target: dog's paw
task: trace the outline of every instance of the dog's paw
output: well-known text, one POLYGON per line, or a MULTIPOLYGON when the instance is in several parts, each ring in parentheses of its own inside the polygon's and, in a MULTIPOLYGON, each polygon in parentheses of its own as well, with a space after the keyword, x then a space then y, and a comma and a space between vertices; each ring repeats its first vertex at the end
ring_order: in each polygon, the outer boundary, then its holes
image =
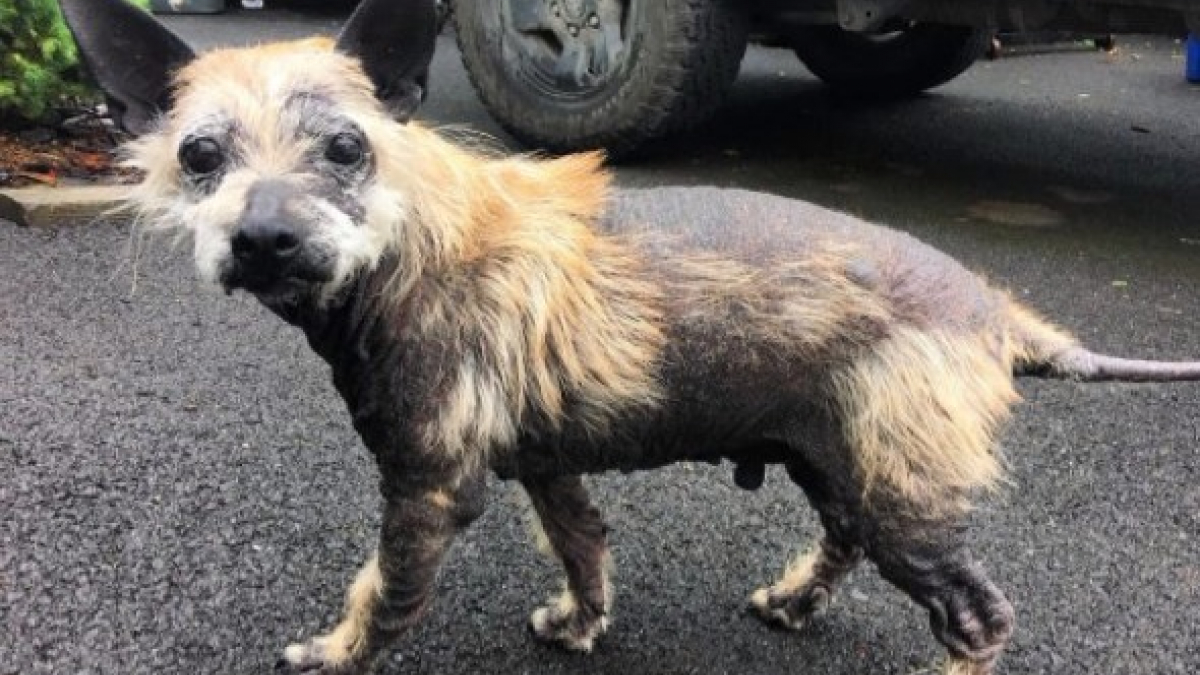
POLYGON ((363 671, 351 660, 343 658, 335 658, 336 649, 332 649, 329 636, 322 636, 303 643, 295 643, 288 646, 283 653, 275 668, 277 675, 355 675, 363 671))
POLYGON ((822 585, 807 584, 797 589, 782 589, 776 586, 758 589, 750 596, 750 606, 758 617, 769 624, 796 631, 801 630, 807 626, 813 617, 821 615, 828 607, 831 599, 830 591, 822 585))
POLYGON ((554 603, 537 609, 530 616, 529 627, 534 636, 542 641, 557 644, 569 650, 587 653, 591 651, 597 638, 607 630, 607 619, 603 616, 589 618, 572 606, 563 607, 563 603, 554 603))
POLYGON ((940 675, 991 675, 994 671, 993 669, 994 661, 990 660, 982 662, 973 662, 969 660, 950 657, 945 660, 940 671, 940 675))

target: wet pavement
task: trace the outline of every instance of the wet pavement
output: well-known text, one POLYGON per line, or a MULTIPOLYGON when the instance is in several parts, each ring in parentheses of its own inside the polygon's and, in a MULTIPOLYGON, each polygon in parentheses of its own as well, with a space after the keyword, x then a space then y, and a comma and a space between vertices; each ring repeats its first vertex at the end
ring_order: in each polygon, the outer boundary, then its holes
MULTIPOLYGON (((0 673, 252 673, 269 671, 281 647, 334 621, 345 584, 372 546, 377 515, 374 469, 361 449, 320 364, 298 335, 241 295, 230 299, 195 284, 187 250, 132 239, 124 223, 100 223, 89 227, 37 232, 0 224, 0 513, 0 673)), ((1200 355, 1200 90, 1184 84, 1178 44, 1168 39, 1126 38, 1115 56, 1083 51, 985 62, 933 95, 880 109, 834 104, 785 50, 752 49, 733 101, 716 122, 651 159, 616 169, 622 184, 712 183, 761 189, 816 201, 905 229, 947 250, 1103 350, 1162 358, 1200 355)), ((487 515, 456 545, 442 577, 440 599, 423 626, 401 642, 385 673, 784 673, 926 673, 940 654, 920 611, 865 567, 854 574, 831 612, 801 635, 768 630, 744 613, 745 597, 816 534, 816 523, 797 491, 776 471, 758 493, 739 492, 726 468, 687 467, 591 481, 612 527, 618 601, 612 629, 589 657, 562 653, 532 642, 523 626, 528 612, 556 588, 556 569, 533 552, 508 487, 496 486, 487 515)), ((1200 655, 1200 384, 1139 386, 1027 382, 1021 388, 1026 400, 1004 437, 1013 485, 971 520, 976 552, 1017 607, 1019 625, 1003 673, 1195 673, 1200 655)), ((272 12, 170 19, 186 38, 208 46, 335 30, 338 18, 272 12)), ((442 38, 424 121, 500 135, 467 85, 451 38, 442 38)))

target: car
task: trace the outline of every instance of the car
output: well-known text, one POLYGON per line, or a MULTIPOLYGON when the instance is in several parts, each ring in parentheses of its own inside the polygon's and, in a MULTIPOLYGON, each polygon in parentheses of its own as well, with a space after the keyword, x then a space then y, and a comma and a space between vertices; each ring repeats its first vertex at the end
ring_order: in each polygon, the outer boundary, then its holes
POLYGON ((613 157, 635 153, 661 137, 691 129, 708 119, 729 93, 751 36, 791 47, 807 68, 839 96, 882 101, 910 96, 946 83, 968 69, 991 45, 992 36, 999 30, 1066 30, 1182 34, 1200 25, 1200 11, 1193 0, 785 0, 455 0, 451 6, 463 63, 484 105, 501 126, 523 144, 556 153, 603 148, 613 157))

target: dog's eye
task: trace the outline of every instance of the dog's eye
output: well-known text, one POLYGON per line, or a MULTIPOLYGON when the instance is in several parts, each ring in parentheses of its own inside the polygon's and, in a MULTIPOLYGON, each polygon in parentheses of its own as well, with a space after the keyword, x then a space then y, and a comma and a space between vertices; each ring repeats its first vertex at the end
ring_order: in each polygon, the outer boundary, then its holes
POLYGON ((179 160, 184 169, 190 174, 201 176, 212 174, 220 168, 224 162, 224 155, 219 144, 211 138, 201 137, 188 140, 179 149, 179 160))
POLYGON ((347 166, 355 165, 362 161, 364 153, 361 142, 356 136, 346 133, 336 134, 331 138, 326 148, 325 155, 326 159, 334 163, 347 166))

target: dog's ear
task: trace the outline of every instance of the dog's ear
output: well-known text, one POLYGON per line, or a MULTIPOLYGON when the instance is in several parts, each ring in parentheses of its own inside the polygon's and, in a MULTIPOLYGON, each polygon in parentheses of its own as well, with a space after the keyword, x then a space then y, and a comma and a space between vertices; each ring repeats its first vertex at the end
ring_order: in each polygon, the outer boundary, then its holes
POLYGON ((429 65, 435 48, 438 30, 436 0, 363 0, 346 24, 337 41, 337 50, 360 60, 365 71, 375 85, 376 94, 398 120, 407 122, 426 96, 429 65))
POLYGON ((113 119, 121 127, 134 134, 140 134, 150 129, 154 118, 171 106, 172 74, 194 58, 194 53, 184 42, 160 24, 148 13, 122 0, 59 0, 62 12, 78 46, 82 63, 106 94, 113 119))

